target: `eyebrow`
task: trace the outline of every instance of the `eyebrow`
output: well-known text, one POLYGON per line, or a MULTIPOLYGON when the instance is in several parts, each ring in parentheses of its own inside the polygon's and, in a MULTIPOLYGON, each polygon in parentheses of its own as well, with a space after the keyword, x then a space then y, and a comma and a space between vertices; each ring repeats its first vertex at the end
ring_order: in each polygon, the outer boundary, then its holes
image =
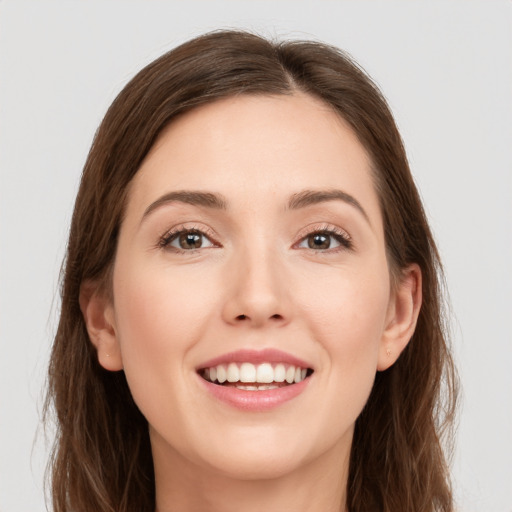
POLYGON ((152 212, 162 206, 170 203, 177 202, 221 210, 227 209, 227 201, 221 196, 217 194, 206 192, 182 190, 184 191, 174 191, 165 194, 149 205, 144 212, 142 219, 143 220, 152 212))
MULTIPOLYGON (((219 210, 226 210, 228 206, 227 200, 221 195, 209 192, 183 190, 181 191, 173 191, 165 194, 149 205, 143 213, 142 220, 155 210, 164 205, 177 202, 219 210)), ((305 190, 292 195, 287 205, 287 209, 291 210, 295 210, 322 203, 335 200, 340 200, 356 208, 363 216, 370 225, 370 221, 366 212, 359 202, 351 195, 339 189, 331 189, 327 190, 305 190)))
POLYGON ((305 190, 292 195, 288 204, 288 208, 293 210, 334 200, 340 200, 356 208, 364 217, 369 224, 371 224, 368 215, 360 203, 351 195, 339 189, 332 189, 328 190, 305 190))

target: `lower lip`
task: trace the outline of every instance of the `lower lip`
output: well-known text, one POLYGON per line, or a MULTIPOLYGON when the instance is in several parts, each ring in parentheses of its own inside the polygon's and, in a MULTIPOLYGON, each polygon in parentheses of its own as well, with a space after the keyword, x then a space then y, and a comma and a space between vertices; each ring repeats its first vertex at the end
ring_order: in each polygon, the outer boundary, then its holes
POLYGON ((297 383, 275 389, 255 391, 239 389, 235 387, 218 385, 210 382, 198 375, 208 392, 224 403, 241 410, 258 412, 265 411, 275 408, 291 400, 299 395, 305 390, 309 383, 311 377, 308 377, 299 383, 297 383))

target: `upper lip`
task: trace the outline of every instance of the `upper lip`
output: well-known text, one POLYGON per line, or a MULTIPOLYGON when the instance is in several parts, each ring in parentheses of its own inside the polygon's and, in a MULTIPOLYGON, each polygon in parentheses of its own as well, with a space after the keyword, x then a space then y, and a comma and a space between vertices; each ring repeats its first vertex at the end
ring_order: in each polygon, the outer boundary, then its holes
POLYGON ((260 350, 243 349, 227 353, 211 359, 199 365, 197 370, 213 367, 223 364, 248 362, 254 364, 265 363, 283 363, 307 369, 313 369, 309 363, 295 356, 277 349, 269 349, 260 350))

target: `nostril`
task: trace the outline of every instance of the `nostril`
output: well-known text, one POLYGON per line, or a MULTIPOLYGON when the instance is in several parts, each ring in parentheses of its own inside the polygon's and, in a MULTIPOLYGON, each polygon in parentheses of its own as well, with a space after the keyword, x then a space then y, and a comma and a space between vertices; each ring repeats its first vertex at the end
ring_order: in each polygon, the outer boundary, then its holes
MULTIPOLYGON (((241 314, 235 317, 235 319, 238 321, 242 321, 249 320, 253 317, 250 317, 244 314, 241 314)), ((280 314, 274 314, 268 318, 271 320, 282 320, 285 318, 280 314)))

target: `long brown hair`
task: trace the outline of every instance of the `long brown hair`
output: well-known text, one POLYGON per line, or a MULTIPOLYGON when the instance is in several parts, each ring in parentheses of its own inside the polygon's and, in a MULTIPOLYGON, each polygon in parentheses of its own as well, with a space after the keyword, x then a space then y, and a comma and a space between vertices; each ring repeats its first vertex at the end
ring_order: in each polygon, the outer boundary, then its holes
POLYGON ((180 114, 218 99, 241 94, 288 95, 300 90, 321 99, 348 122, 371 157, 375 184, 380 199, 388 257, 392 276, 399 278, 401 269, 414 262, 420 266, 423 279, 423 302, 414 336, 398 360, 388 371, 378 373, 369 400, 357 421, 354 434, 347 491, 349 512, 451 512, 453 508, 447 464, 441 441, 451 423, 455 407, 456 375, 447 345, 442 306, 442 274, 438 254, 409 167, 401 138, 386 102, 370 78, 341 50, 315 42, 271 42, 247 32, 221 31, 203 35, 167 53, 139 72, 113 102, 98 130, 85 166, 76 202, 61 283, 61 316, 51 355, 46 413, 54 411, 57 424, 57 438, 49 467, 53 505, 55 512, 153 512, 155 508, 154 477, 147 422, 133 402, 123 372, 108 372, 99 365, 95 350, 89 339, 79 305, 80 286, 86 279, 102 282, 108 291, 128 186, 162 129, 180 114))

